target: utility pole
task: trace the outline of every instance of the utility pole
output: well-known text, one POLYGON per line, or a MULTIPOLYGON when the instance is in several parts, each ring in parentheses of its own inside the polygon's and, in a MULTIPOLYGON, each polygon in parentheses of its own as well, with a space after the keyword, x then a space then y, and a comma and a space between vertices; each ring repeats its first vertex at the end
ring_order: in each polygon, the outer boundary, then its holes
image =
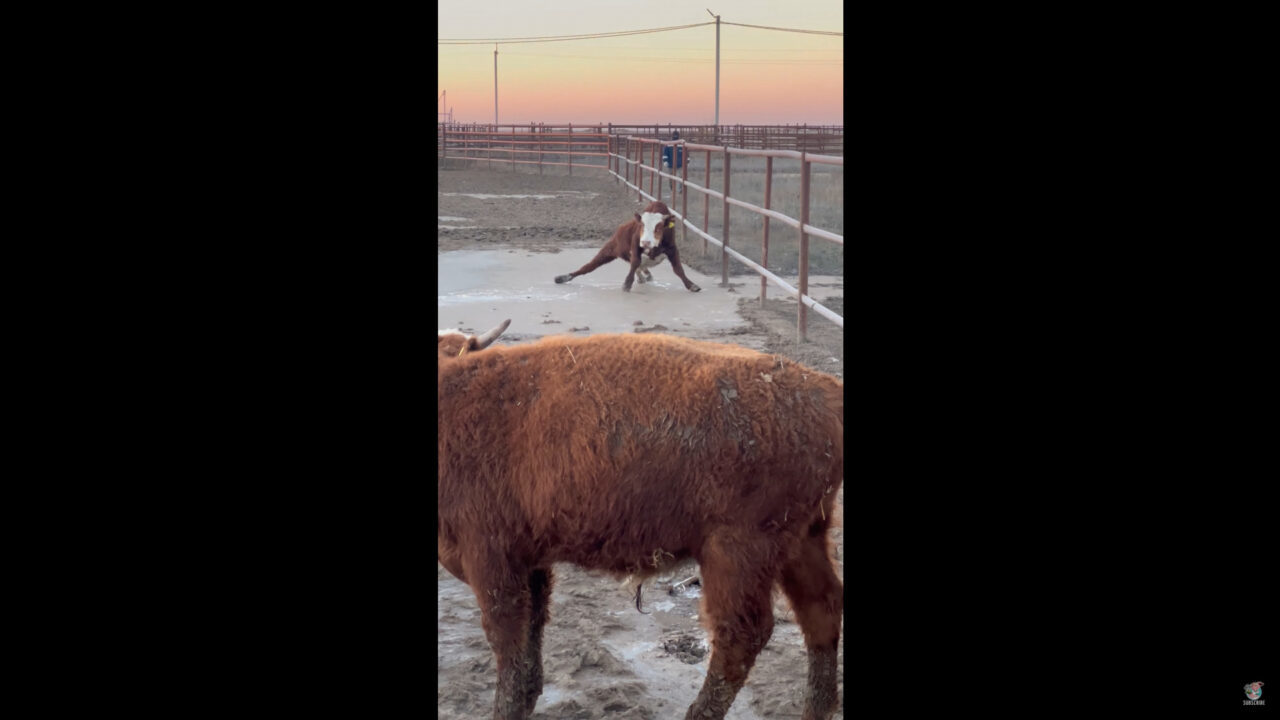
POLYGON ((716 59, 715 82, 715 124, 717 128, 716 134, 718 135, 719 117, 720 68, 720 16, 716 15, 707 9, 708 13, 714 17, 716 22, 716 59))
POLYGON ((497 60, 498 52, 497 45, 495 42, 494 57, 494 84, 495 106, 495 122, 494 120, 495 129, 498 122, 498 91, 497 68, 497 60))

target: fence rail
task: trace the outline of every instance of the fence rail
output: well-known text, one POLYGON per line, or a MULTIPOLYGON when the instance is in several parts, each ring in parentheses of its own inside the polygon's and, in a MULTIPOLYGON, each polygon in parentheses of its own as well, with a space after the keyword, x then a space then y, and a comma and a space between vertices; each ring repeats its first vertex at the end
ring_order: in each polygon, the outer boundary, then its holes
POLYGON ((687 230, 722 248, 722 285, 728 285, 728 261, 731 257, 761 275, 761 304, 766 300, 767 283, 771 282, 798 300, 797 333, 802 341, 806 339, 808 307, 843 329, 843 318, 808 295, 808 242, 811 235, 843 245, 843 236, 809 224, 811 167, 814 163, 843 166, 843 157, 782 150, 758 150, 620 135, 609 135, 610 174, 636 192, 639 198, 662 201, 663 179, 679 185, 683 191, 680 211, 672 207, 672 213, 682 222, 682 241, 687 240, 687 230), (799 287, 794 287, 767 269, 770 219, 776 220, 796 229, 799 235, 799 287), (800 160, 800 219, 795 219, 770 209, 774 158, 791 158, 800 160), (764 208, 733 197, 731 191, 731 158, 735 156, 766 157, 764 208), (730 204, 764 216, 761 264, 750 260, 730 247, 730 204), (666 172, 659 166, 660 147, 683 148, 684 161, 679 175, 666 172), (688 182, 689 152, 704 152, 706 156, 706 177, 703 185, 688 182), (708 233, 709 205, 712 196, 722 201, 722 240, 708 233), (702 228, 688 220, 688 190, 700 193, 704 200, 702 228), (722 155, 723 192, 710 189, 711 156, 713 152, 722 155), (649 149, 650 165, 644 162, 645 148, 649 149), (643 190, 647 172, 650 192, 643 190))
MULTIPOLYGON (((574 146, 579 146, 578 139, 592 136, 625 135, 638 138, 670 139, 677 130, 686 142, 712 144, 718 147, 728 145, 745 150, 783 150, 841 156, 843 152, 843 126, 803 125, 718 125, 665 124, 620 124, 610 123, 590 125, 558 124, 471 124, 446 122, 437 124, 437 154, 443 160, 448 149, 454 149, 460 133, 472 133, 473 143, 465 147, 458 145, 455 149, 472 151, 485 150, 479 159, 490 160, 496 158, 510 161, 511 155, 499 156, 487 151, 504 152, 511 150, 510 140, 525 134, 543 136, 554 134, 572 137, 574 146), (497 147, 486 144, 476 145, 482 135, 497 147)), ((478 157, 475 152, 447 156, 468 159, 478 157)), ((575 152, 574 157, 595 157, 575 152)))
POLYGON ((491 169, 494 161, 507 164, 514 170, 515 165, 537 165, 541 175, 545 166, 567 166, 571 176, 574 167, 607 170, 608 135, 591 126, 505 125, 438 125, 437 138, 437 153, 443 167, 451 160, 460 161, 464 164, 483 161, 491 169))

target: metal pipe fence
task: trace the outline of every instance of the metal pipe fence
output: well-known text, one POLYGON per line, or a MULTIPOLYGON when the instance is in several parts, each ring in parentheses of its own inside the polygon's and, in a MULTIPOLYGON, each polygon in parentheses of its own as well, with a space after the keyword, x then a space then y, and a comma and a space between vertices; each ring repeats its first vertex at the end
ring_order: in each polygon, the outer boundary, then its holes
POLYGON ((540 175, 547 166, 567 167, 571 176, 575 167, 582 169, 607 169, 608 136, 591 126, 499 125, 438 125, 437 140, 437 154, 442 166, 447 166, 451 160, 466 165, 482 161, 491 170, 495 161, 508 165, 513 171, 516 165, 536 165, 540 175))
POLYGON ((766 300, 767 283, 771 282, 798 300, 797 333, 801 340, 806 340, 808 308, 842 328, 843 318, 808 295, 808 252, 810 235, 843 245, 843 236, 809 224, 811 168, 815 164, 843 166, 843 157, 785 150, 764 150, 711 145, 623 135, 609 135, 610 174, 637 193, 637 200, 662 201, 663 179, 682 189, 681 211, 671 210, 682 222, 682 241, 686 240, 689 229, 704 239, 704 251, 709 241, 722 249, 722 286, 728 286, 728 259, 731 257, 761 275, 761 304, 766 300), (799 243, 799 287, 794 287, 767 269, 770 220, 776 220, 797 230, 799 243), (770 209, 774 157, 800 160, 800 218, 796 219, 770 209), (731 248, 729 205, 740 207, 765 217, 761 263, 756 263, 731 248), (764 208, 731 196, 732 161, 733 155, 766 158, 764 208), (666 172, 656 162, 659 147, 679 148, 685 156, 680 175, 666 172), (702 186, 688 181, 691 151, 706 153, 706 178, 702 186), (712 197, 722 201, 722 239, 708 233, 709 205, 712 197), (702 228, 695 225, 688 219, 688 190, 700 193, 704 200, 702 228), (723 190, 719 192, 710 188, 711 153, 718 153, 722 159, 723 190), (644 164, 644 149, 650 147, 651 165, 644 164), (650 193, 643 190, 646 173, 649 181, 650 193))
MULTIPOLYGON (((553 124, 493 124, 444 122, 438 124, 437 151, 439 158, 445 158, 445 144, 461 142, 457 133, 464 132, 487 134, 497 137, 514 136, 526 133, 573 135, 575 140, 588 134, 601 135, 625 135, 638 138, 669 139, 676 130, 685 141, 720 146, 729 145, 740 149, 787 150, 825 155, 843 155, 843 126, 827 125, 722 125, 597 123, 593 125, 553 124)), ((473 145, 465 149, 482 149, 473 145)))

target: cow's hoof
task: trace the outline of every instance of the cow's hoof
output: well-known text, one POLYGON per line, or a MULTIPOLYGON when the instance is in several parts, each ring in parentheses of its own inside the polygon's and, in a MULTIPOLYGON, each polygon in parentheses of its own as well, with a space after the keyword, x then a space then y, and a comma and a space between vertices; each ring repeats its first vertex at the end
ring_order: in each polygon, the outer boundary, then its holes
POLYGON ((632 287, 628 285, 624 285, 622 289, 625 292, 630 292, 632 287))
POLYGON ((555 283, 560 284, 567 282, 573 278, 569 273, 564 275, 560 275, 555 278, 555 283))
POLYGON ((701 288, 695 284, 691 284, 688 288, 689 291, 694 292, 698 292, 702 289, 701 288))

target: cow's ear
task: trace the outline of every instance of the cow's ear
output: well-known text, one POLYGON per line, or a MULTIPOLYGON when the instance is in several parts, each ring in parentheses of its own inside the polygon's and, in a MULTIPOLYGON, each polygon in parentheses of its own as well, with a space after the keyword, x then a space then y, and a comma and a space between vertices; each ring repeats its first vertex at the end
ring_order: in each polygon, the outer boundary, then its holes
POLYGON ((641 217, 639 213, 635 213, 634 215, 635 219, 637 222, 641 222, 641 217))
POLYGON ((667 215, 663 218, 667 228, 674 228, 674 224, 673 215, 667 215))

